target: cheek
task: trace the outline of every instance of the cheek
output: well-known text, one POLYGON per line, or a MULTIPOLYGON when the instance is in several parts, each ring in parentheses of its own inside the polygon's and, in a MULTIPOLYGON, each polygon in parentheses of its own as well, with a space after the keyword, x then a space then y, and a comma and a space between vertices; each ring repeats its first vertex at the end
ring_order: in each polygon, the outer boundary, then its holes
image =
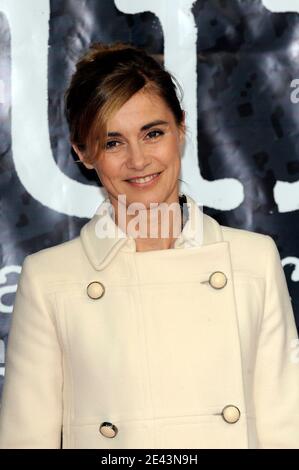
POLYGON ((167 155, 167 159, 166 157, 165 162, 168 166, 174 167, 173 168, 175 171, 179 166, 180 168, 181 161, 180 152, 179 154, 178 147, 175 145, 171 145, 173 146, 169 146, 169 150, 166 155, 167 155))
POLYGON ((117 161, 113 161, 112 158, 110 161, 106 160, 104 160, 97 165, 97 172, 99 176, 103 179, 112 179, 116 178, 120 176, 121 169, 117 161))
POLYGON ((159 157, 160 161, 167 165, 179 164, 180 160, 180 151, 178 146, 176 142, 170 141, 172 142, 167 142, 162 146, 160 147, 159 152, 158 159, 159 157))

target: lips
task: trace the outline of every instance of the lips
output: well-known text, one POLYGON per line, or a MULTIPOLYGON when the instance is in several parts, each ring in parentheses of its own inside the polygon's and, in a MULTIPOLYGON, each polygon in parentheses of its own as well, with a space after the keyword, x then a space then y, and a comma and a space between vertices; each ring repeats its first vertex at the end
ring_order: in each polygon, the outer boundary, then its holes
POLYGON ((137 187, 142 187, 146 186, 146 187, 152 184, 158 179, 161 173, 162 172, 157 172, 159 173, 154 173, 141 177, 132 178, 125 180, 127 182, 137 187))
POLYGON ((160 173, 152 173, 154 174, 147 175, 143 177, 139 177, 127 179, 126 181, 132 182, 143 183, 149 181, 159 174, 160 173))

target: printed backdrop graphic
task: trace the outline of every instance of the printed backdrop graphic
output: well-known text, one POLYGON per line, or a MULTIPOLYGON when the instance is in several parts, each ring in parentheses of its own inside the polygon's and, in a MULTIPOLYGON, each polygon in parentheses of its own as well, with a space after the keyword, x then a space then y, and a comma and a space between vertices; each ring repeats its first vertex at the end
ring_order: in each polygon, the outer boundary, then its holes
POLYGON ((96 210, 104 195, 96 174, 75 163, 76 156, 71 150, 68 130, 63 109, 63 96, 76 62, 92 42, 101 41, 108 43, 122 40, 144 48, 171 71, 177 77, 184 91, 183 106, 187 113, 188 139, 182 162, 182 190, 194 197, 207 213, 223 224, 271 235, 279 248, 298 327, 299 323, 299 38, 299 0, 249 0, 0 0, 0 219, 0 397, 5 373, 5 353, 16 289, 23 260, 26 255, 74 238, 96 210))

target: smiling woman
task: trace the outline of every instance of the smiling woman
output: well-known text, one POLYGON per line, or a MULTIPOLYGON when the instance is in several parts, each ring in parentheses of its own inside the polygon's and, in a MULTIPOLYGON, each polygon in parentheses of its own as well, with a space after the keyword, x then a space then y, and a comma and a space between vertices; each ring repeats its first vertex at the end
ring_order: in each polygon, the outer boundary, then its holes
POLYGON ((202 212, 195 200, 179 191, 181 160, 186 134, 185 114, 181 107, 173 76, 144 51, 124 43, 109 44, 93 44, 79 62, 66 94, 66 114, 70 128, 71 144, 86 168, 95 169, 108 195, 90 221, 82 227, 80 235, 72 240, 27 256, 24 262, 17 290, 6 356, 6 371, 0 415, 0 448, 6 448, 211 448, 299 448, 299 362, 294 351, 298 338, 292 307, 277 247, 270 236, 224 226, 202 212))
MULTIPOLYGON (((125 194, 127 205, 139 203, 144 206, 148 227, 153 214, 149 204, 177 204, 179 199, 179 180, 181 165, 181 156, 183 149, 186 129, 185 122, 185 114, 176 95, 175 78, 144 52, 133 47, 117 43, 110 47, 96 44, 91 48, 88 54, 79 61, 76 72, 66 93, 66 108, 73 148, 84 165, 89 169, 95 169, 106 191, 115 211, 115 218, 118 223, 119 194, 125 194)), ((168 236, 162 238, 144 237, 136 237, 137 251, 171 247, 175 239, 173 230, 169 230, 168 236)), ((166 222, 171 228, 174 214, 170 213, 166 222)), ((126 211, 128 224, 133 216, 126 211)), ((160 219, 160 232, 163 221, 160 219)))
POLYGON ((180 160, 184 136, 183 127, 178 127, 171 111, 160 97, 146 90, 142 89, 134 94, 107 122, 107 139, 98 153, 97 159, 93 165, 85 162, 85 153, 80 151, 76 145, 73 145, 83 163, 89 168, 95 168, 101 181, 108 193, 112 203, 116 209, 119 194, 126 193, 128 204, 138 201, 148 206, 150 202, 165 202, 170 203, 178 201, 178 180, 180 172, 180 160))

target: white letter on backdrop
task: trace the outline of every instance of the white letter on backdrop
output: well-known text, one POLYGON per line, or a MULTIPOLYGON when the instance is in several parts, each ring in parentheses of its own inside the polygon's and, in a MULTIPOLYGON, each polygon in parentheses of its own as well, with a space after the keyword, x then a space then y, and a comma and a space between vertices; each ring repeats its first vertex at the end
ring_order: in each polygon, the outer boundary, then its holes
POLYGON ((91 217, 104 197, 100 188, 90 185, 85 185, 70 178, 62 172, 56 164, 52 154, 49 135, 48 108, 48 48, 50 5, 49 0, 0 0, 0 9, 6 16, 10 27, 11 37, 11 56, 12 62, 11 71, 12 115, 12 151, 16 171, 22 183, 31 196, 44 205, 58 212, 81 217, 91 217))
MULTIPOLYGON (((0 339, 0 364, 4 364, 5 362, 5 349, 4 340, 0 339)), ((2 366, 0 366, 0 375, 3 376, 4 376, 5 372, 5 368, 4 365, 2 366)))
POLYGON ((13 310, 13 305, 6 305, 2 300, 2 298, 6 295, 13 293, 15 293, 17 289, 17 284, 11 285, 7 284, 7 281, 8 275, 12 273, 16 273, 20 274, 21 272, 21 266, 17 265, 9 265, 0 269, 0 313, 10 314, 13 310))
POLYGON ((291 274, 291 280, 294 282, 299 282, 299 258, 293 256, 289 256, 282 259, 282 265, 283 267, 287 265, 292 265, 294 268, 291 274))
POLYGON ((244 198, 243 184, 234 178, 226 178, 213 181, 204 180, 200 173, 197 156, 197 76, 196 72, 197 58, 196 44, 197 40, 197 31, 195 21, 191 11, 194 0, 171 0, 171 8, 168 2, 157 0, 115 0, 116 7, 124 13, 135 14, 146 11, 150 11, 158 17, 162 26, 164 37, 164 49, 165 65, 168 70, 173 73, 182 85, 184 92, 184 107, 186 111, 186 122, 191 131, 193 145, 186 139, 185 154, 182 160, 182 179, 186 181, 187 185, 182 184, 182 192, 184 190, 196 199, 200 204, 222 210, 230 210, 239 206, 244 198))
POLYGON ((299 4, 298 0, 283 0, 285 1, 279 0, 262 0, 263 5, 269 10, 276 13, 291 12, 299 12, 299 4))
MULTIPOLYGON (((279 212, 285 212, 294 211, 299 209, 299 181, 293 182, 289 182, 281 181, 277 180, 273 190, 275 202, 276 202, 279 210, 279 212)), ((299 13, 299 0, 262 0, 264 6, 269 10, 276 13, 291 12, 295 12, 299 13)))

